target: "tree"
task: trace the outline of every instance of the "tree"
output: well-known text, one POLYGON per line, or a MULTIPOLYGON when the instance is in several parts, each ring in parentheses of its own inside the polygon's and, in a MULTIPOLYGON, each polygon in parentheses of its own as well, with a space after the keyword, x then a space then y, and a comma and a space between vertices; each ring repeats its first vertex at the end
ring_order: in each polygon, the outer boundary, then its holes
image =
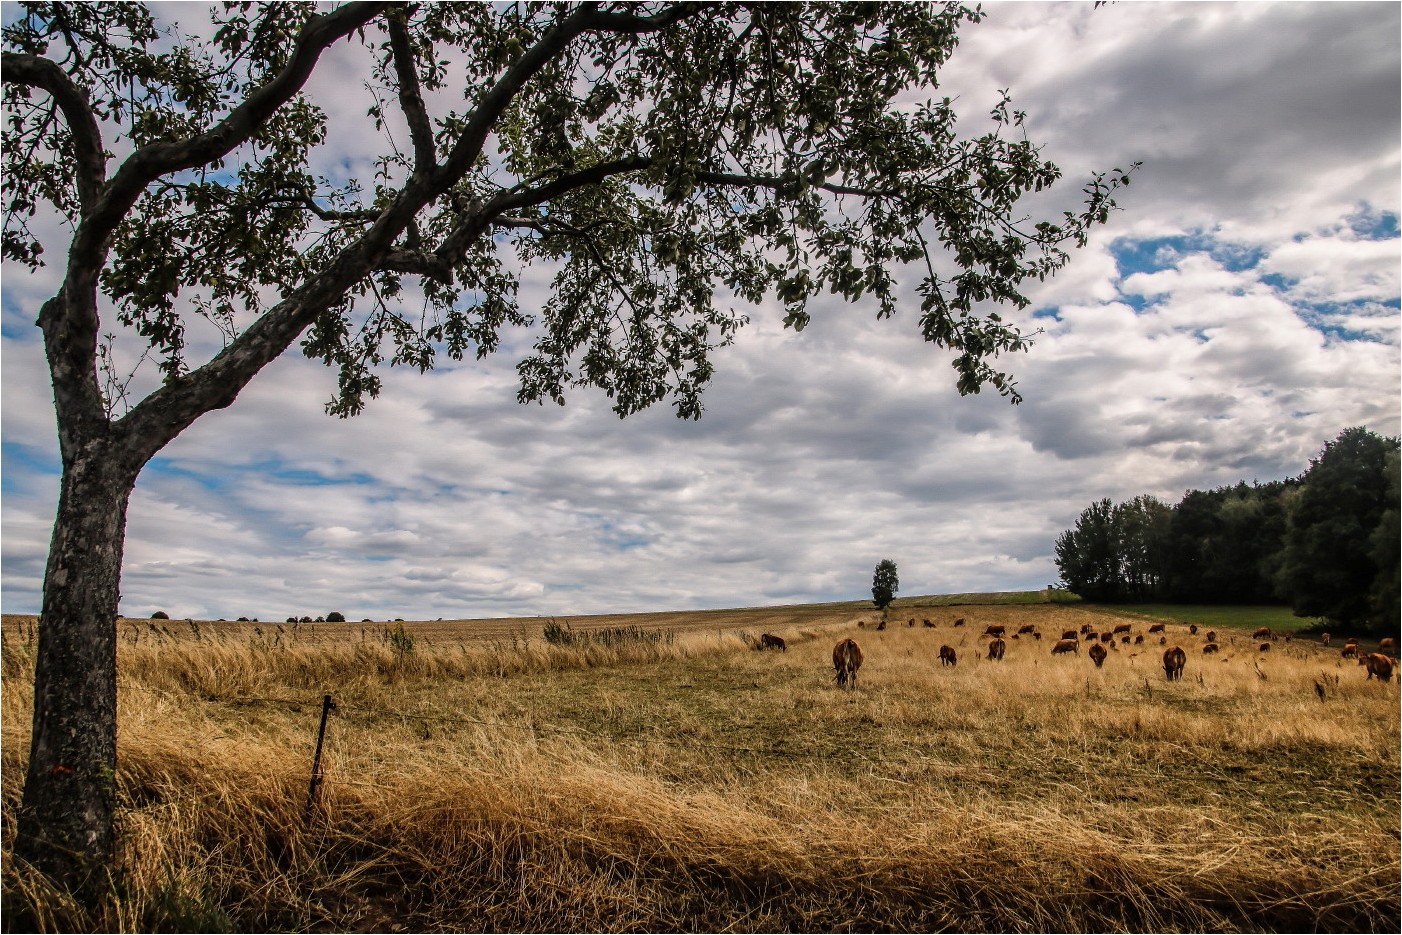
POLYGON ((1388 461, 1399 449, 1398 438, 1385 438, 1358 426, 1344 430, 1336 440, 1327 444, 1302 477, 1302 488, 1292 501, 1278 579, 1281 591, 1290 597, 1296 615, 1325 617, 1339 625, 1358 625, 1366 622, 1396 624, 1394 619, 1375 618, 1375 592, 1381 575, 1395 574, 1395 569, 1381 570, 1374 556, 1383 555, 1373 537, 1396 520, 1387 516, 1389 508, 1396 510, 1396 501, 1389 496, 1388 461))
POLYGON ((873 602, 877 609, 884 613, 886 609, 892 602, 899 589, 898 573, 896 564, 891 559, 883 559, 875 566, 872 588, 873 602))
POLYGON ((1245 482, 1209 491, 1189 490, 1173 509, 1168 547, 1169 581, 1167 590, 1174 601, 1215 603, 1254 603, 1280 600, 1275 587, 1275 569, 1284 540, 1287 503, 1299 484, 1295 479, 1248 486, 1245 482))
POLYGON ((1056 562, 1062 578, 1068 589, 1088 600, 1112 600, 1120 596, 1121 582, 1120 553, 1115 525, 1115 507, 1110 499, 1106 498, 1093 504, 1081 513, 1073 529, 1062 533, 1055 545, 1056 562))
POLYGON ((963 24, 983 15, 957 5, 853 4, 572 3, 517 5, 351 2, 319 13, 313 5, 225 3, 200 30, 160 20, 142 4, 34 3, 4 29, 5 260, 35 268, 57 257, 61 284, 37 313, 53 385, 62 469, 60 499, 45 573, 30 760, 17 824, 16 855, 71 884, 89 880, 111 855, 115 735, 115 619, 129 495, 145 463, 203 414, 229 406, 252 378, 295 343, 339 374, 330 414, 354 416, 380 391, 378 364, 431 368, 441 353, 454 360, 495 353, 508 333, 528 337, 532 349, 518 363, 520 401, 562 403, 569 388, 597 387, 622 417, 669 398, 680 417, 699 418, 713 350, 730 342, 747 317, 735 307, 776 296, 791 328, 803 329, 815 295, 867 301, 881 319, 894 314, 910 268, 924 338, 951 351, 959 391, 1019 395, 996 358, 1025 348, 1028 338, 991 309, 1026 305, 1022 283, 1052 275, 1110 212, 1126 171, 1094 175, 1079 210, 1034 223, 1017 204, 1061 175, 1029 139, 1006 93, 992 112, 990 132, 961 139, 949 98, 909 107, 912 94, 931 90, 963 24), (354 51, 372 64, 367 126, 385 140, 371 180, 318 175, 313 160, 332 127, 306 89, 326 59, 354 51), (134 400, 112 363, 130 341, 160 369, 161 383, 134 400), (522 269, 534 264, 553 273, 551 295, 538 310, 517 304, 522 269), (206 361, 192 360, 202 327, 221 345, 206 361))
POLYGON ((1370 556, 1378 571, 1371 592, 1371 610, 1375 619, 1395 626, 1402 616, 1402 513, 1398 510, 1402 501, 1402 453, 1395 449, 1387 454, 1385 466, 1385 508, 1378 525, 1370 538, 1370 556))

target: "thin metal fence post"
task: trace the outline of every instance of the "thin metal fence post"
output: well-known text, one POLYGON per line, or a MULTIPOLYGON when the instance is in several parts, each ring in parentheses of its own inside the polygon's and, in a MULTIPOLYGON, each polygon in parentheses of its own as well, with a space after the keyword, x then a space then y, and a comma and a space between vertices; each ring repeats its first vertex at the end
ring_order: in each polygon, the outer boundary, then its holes
POLYGON ((310 818, 318 789, 322 781, 321 770, 321 761, 324 739, 329 712, 335 707, 330 694, 324 694, 322 702, 322 706, 312 766, 304 815, 305 818, 310 818))

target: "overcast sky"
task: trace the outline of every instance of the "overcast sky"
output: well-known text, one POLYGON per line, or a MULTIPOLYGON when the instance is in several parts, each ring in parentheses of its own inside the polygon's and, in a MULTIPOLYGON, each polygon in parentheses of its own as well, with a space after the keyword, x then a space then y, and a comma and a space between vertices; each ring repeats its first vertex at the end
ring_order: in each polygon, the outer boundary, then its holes
MULTIPOLYGON (((323 415, 334 374, 292 352, 260 375, 231 408, 205 416, 146 467, 131 503, 121 609, 124 614, 273 619, 339 610, 352 619, 518 616, 700 608, 868 598, 873 568, 884 557, 898 563, 902 594, 1033 589, 1057 580, 1052 543, 1092 500, 1152 494, 1174 502, 1188 489, 1295 476, 1343 428, 1360 424, 1387 435, 1399 434, 1399 34, 1398 3, 988 4, 986 21, 966 28, 942 83, 973 133, 1003 87, 1028 114, 1029 134, 1065 172, 1061 195, 1074 197, 1088 172, 1143 161, 1117 215, 1054 281, 1038 287, 1021 321, 1042 331, 1029 353, 1006 361, 1027 401, 1015 407, 995 394, 960 398, 947 355, 919 340, 916 309, 879 323, 870 308, 821 301, 803 334, 783 331, 774 307, 758 309, 734 346, 719 352, 702 422, 678 422, 665 406, 620 422, 599 394, 575 393, 564 408, 517 405, 514 359, 502 356, 421 375, 385 370, 385 391, 363 416, 346 422, 323 415)), ((7 267, 3 282, 3 610, 36 612, 59 478, 51 398, 34 316, 53 279, 7 267)), ((318 86, 324 94, 359 86, 349 59, 318 86)), ((522 285, 523 308, 544 288, 539 276, 522 285)))

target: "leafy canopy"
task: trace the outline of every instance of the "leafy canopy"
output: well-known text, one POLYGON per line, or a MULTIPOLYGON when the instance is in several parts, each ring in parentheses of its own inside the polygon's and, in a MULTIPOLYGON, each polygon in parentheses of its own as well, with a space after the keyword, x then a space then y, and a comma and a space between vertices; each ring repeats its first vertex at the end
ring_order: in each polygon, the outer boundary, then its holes
MULTIPOLYGON (((569 387, 599 387, 623 416, 670 397, 680 417, 699 417, 713 349, 732 340, 749 304, 777 298, 791 328, 804 328, 814 296, 832 294, 892 316, 909 267, 925 339, 952 350, 959 391, 1019 395, 994 358, 1026 347, 1027 337, 991 309, 1026 305, 1022 284, 1051 275, 1116 205, 1111 195, 1130 178, 1120 169, 1088 180, 1081 209, 1036 222, 1017 213, 1020 198, 1050 186, 1061 174, 1023 134, 1023 117, 1004 92, 988 133, 961 139, 952 100, 933 96, 959 27, 983 15, 959 4, 893 3, 350 3, 320 14, 313 3, 222 3, 204 24, 178 24, 138 3, 32 3, 5 28, 5 259, 37 268, 56 253, 54 227, 34 220, 55 210, 66 224, 69 300, 98 289, 120 324, 147 343, 164 376, 163 405, 185 385, 192 411, 227 404, 231 396, 197 392, 207 383, 238 387, 294 341, 339 372, 331 413, 356 414, 381 388, 377 364, 432 368, 437 357, 487 356, 516 328, 531 344, 518 365, 521 401, 562 400, 569 387), (325 171, 331 116, 307 85, 328 49, 340 45, 369 60, 366 147, 379 143, 369 178, 325 171), (222 331, 225 350, 206 366, 187 359, 190 315, 203 317, 222 331), (521 308, 518 289, 533 264, 553 275, 550 297, 538 308, 521 308), (77 265, 101 272, 91 284, 77 265)), ((78 333, 99 344, 96 303, 78 333)), ((107 385, 109 416, 122 389, 107 385)))
POLYGON ((899 589, 898 572, 896 563, 889 559, 882 559, 875 568, 872 587, 873 602, 878 610, 883 610, 890 605, 899 589))

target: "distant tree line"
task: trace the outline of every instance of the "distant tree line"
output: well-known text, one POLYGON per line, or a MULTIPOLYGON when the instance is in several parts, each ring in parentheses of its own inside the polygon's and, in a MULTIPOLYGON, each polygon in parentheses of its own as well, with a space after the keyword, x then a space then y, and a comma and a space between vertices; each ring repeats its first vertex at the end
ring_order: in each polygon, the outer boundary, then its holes
POLYGON ((1056 562, 1066 587, 1088 600, 1199 603, 1290 603, 1298 616, 1320 616, 1339 624, 1396 628, 1399 614, 1399 441, 1358 427, 1346 429, 1317 456, 1301 476, 1285 480, 1189 491, 1172 506, 1148 495, 1117 504, 1106 498, 1090 505, 1056 543, 1056 562))

